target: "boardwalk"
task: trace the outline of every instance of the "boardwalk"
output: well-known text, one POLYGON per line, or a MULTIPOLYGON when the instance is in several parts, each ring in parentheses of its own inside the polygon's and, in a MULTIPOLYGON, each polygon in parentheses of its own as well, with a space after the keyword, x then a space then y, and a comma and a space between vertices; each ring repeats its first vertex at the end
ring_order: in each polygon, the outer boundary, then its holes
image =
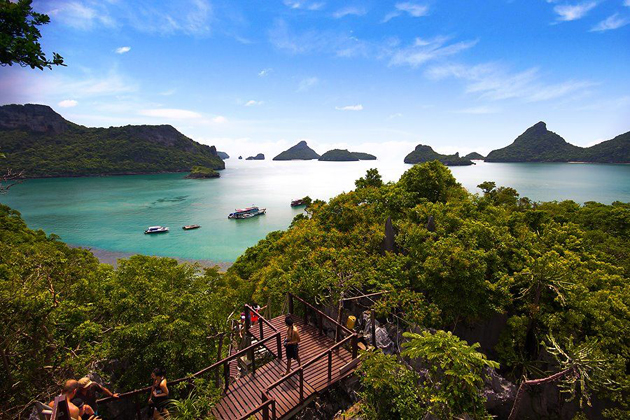
POLYGON ((307 303, 302 301, 309 311, 318 319, 317 326, 308 325, 301 319, 294 316, 295 324, 299 329, 301 337, 300 354, 302 365, 301 369, 293 362, 293 373, 287 377, 283 376, 286 369, 286 357, 278 357, 278 350, 283 351, 270 337, 279 333, 283 343, 286 336, 286 328, 283 316, 251 326, 250 333, 258 340, 267 339, 265 346, 275 359, 229 385, 223 397, 213 410, 212 414, 219 419, 237 419, 246 418, 253 414, 257 418, 289 418, 311 401, 315 395, 352 373, 357 364, 356 353, 356 335, 339 325, 339 332, 348 336, 337 342, 323 334, 323 326, 324 316, 334 328, 338 324, 307 303), (352 345, 355 346, 353 359, 352 345))

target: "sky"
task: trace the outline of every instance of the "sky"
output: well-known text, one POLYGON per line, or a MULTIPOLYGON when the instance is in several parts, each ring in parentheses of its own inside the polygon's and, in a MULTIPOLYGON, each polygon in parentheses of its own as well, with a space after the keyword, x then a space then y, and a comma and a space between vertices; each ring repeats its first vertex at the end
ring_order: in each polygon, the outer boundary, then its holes
POLYGON ((83 125, 104 127, 134 124, 170 124, 194 140, 215 146, 235 157, 264 153, 269 157, 304 139, 320 154, 333 147, 373 153, 383 159, 401 159, 418 144, 428 144, 441 153, 487 152, 510 144, 523 131, 540 120, 571 143, 586 147, 630 130, 630 0, 461 0, 457 1, 313 0, 34 0, 34 10, 50 15, 51 23, 42 28, 42 46, 46 53, 59 52, 68 66, 41 71, 17 66, 0 67, 0 103, 36 103, 49 105, 67 119, 83 125))

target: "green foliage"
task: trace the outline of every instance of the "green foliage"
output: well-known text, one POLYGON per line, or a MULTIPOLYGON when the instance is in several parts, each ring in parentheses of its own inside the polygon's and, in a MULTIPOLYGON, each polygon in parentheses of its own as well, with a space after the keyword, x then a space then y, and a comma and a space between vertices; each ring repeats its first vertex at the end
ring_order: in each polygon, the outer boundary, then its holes
POLYGON ((310 160, 317 159, 321 156, 310 148, 305 141, 301 141, 295 145, 273 158, 273 160, 310 160))
POLYGON ((52 60, 48 60, 41 48, 39 41, 41 34, 37 27, 49 23, 50 19, 47 15, 34 12, 31 5, 32 0, 20 0, 16 1, 6 0, 0 0, 0 66, 18 64, 24 67, 28 66, 34 69, 52 68, 53 65, 63 65, 63 58, 54 52, 52 60))
POLYGON ((438 331, 435 333, 425 332, 421 334, 407 333, 403 335, 410 340, 403 344, 404 349, 402 355, 423 361, 427 369, 426 376, 420 389, 420 398, 426 405, 427 412, 439 418, 453 418, 458 415, 465 413, 475 418, 488 418, 484 405, 485 401, 480 392, 484 382, 484 371, 485 367, 498 368, 499 364, 487 359, 485 355, 476 350, 480 347, 477 342, 471 346, 449 332, 438 331))
POLYGON ((363 415, 368 419, 374 420, 389 419, 413 420, 422 418, 426 412, 419 397, 420 390, 418 386, 420 379, 419 375, 412 370, 399 363, 395 356, 389 356, 379 352, 363 353, 363 361, 358 371, 363 390, 360 395, 362 400, 361 409, 363 415))
POLYGON ((173 400, 169 410, 171 419, 176 420, 191 420, 210 419, 215 418, 210 415, 211 408, 218 402, 221 395, 221 390, 212 385, 212 383, 203 379, 196 379, 193 383, 192 390, 188 390, 188 395, 184 398, 173 400))
POLYGON ((350 152, 346 149, 342 150, 343 149, 333 149, 326 152, 318 158, 319 161, 359 161, 359 157, 350 152))
POLYGON ((193 167, 189 175, 186 176, 186 178, 198 179, 209 178, 217 178, 221 175, 216 171, 214 169, 203 166, 193 166, 193 167))
POLYGON ((365 188, 370 187, 379 188, 383 186, 383 182, 381 176, 376 168, 368 169, 364 178, 362 177, 355 181, 355 185, 357 189, 365 188))

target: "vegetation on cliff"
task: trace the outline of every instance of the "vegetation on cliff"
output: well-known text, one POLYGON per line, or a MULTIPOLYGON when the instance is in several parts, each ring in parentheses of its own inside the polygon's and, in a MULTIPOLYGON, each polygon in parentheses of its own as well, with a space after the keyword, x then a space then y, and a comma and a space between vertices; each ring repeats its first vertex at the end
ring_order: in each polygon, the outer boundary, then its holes
POLYGON ((153 126, 132 126, 101 128, 88 128, 68 122, 50 108, 42 105, 8 105, 0 107, 0 148, 6 155, 6 159, 0 159, 0 173, 9 169, 22 172, 28 177, 86 176, 190 171, 193 166, 198 165, 216 169, 224 169, 225 164, 218 156, 215 148, 197 143, 185 136, 169 125, 153 126))
POLYGON ((614 163, 630 163, 630 132, 618 136, 612 139, 587 148, 578 147, 567 142, 559 135, 548 130, 544 122, 540 122, 526 130, 523 134, 516 138, 512 144, 503 148, 495 150, 489 153, 485 160, 489 162, 568 162, 572 161, 579 162, 614 163))
POLYGON ((307 145, 306 141, 300 141, 300 142, 273 158, 273 160, 277 161, 286 160, 310 160, 317 159, 321 156, 312 149, 307 145))
POLYGON ((472 152, 463 157, 465 158, 463 159, 476 160, 484 160, 485 158, 484 156, 476 152, 472 152))
POLYGON ((220 177, 220 173, 211 168, 200 166, 194 166, 189 174, 184 178, 193 179, 199 179, 216 178, 220 177))
POLYGON ((463 158, 459 156, 459 152, 453 155, 444 155, 436 152, 429 146, 420 144, 404 158, 404 163, 413 164, 423 163, 436 160, 447 166, 460 166, 473 165, 474 163, 468 158, 463 158))
POLYGON ((588 394, 608 401, 617 412, 606 412, 614 418, 625 414, 629 383, 626 365, 630 355, 627 332, 630 328, 630 203, 580 205, 571 201, 534 204, 510 188, 482 183, 483 196, 469 194, 443 165, 435 161, 410 168, 398 182, 384 183, 374 168, 356 182, 356 189, 325 202, 315 199, 287 230, 274 232, 246 251, 224 275, 164 258, 134 257, 120 263, 118 270, 99 264, 89 252, 68 247, 53 237, 28 229, 15 211, 0 206, 0 333, 6 380, 0 383, 0 405, 14 408, 51 393, 60 380, 93 370, 105 376, 117 391, 144 385, 149 371, 158 363, 166 365, 170 378, 182 376, 209 364, 217 352, 207 334, 226 330, 228 315, 238 318, 240 304, 253 301, 269 303, 277 315, 288 291, 323 305, 334 305, 342 292, 392 290, 374 306, 382 322, 395 315, 408 330, 422 333, 405 337, 406 358, 421 362, 427 371, 419 374, 396 356, 365 363, 363 372, 374 381, 364 382, 365 390, 377 399, 388 393, 388 404, 380 408, 365 396, 365 411, 384 409, 410 413, 467 414, 477 419, 486 416, 480 398, 481 367, 499 362, 501 374, 513 381, 541 378, 566 368, 549 355, 550 336, 567 355, 587 347, 602 369, 578 377, 568 373, 561 381, 573 395, 588 394), (505 318, 498 341, 488 346, 469 345, 446 332, 462 325, 473 327, 500 315, 505 318), (390 217, 395 234, 393 251, 383 251, 384 222, 390 217))

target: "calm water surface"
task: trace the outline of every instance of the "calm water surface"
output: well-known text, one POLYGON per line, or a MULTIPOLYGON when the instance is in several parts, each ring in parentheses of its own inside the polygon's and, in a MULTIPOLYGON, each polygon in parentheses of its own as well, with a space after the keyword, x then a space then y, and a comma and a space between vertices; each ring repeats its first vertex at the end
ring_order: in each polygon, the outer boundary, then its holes
MULTIPOLYGON (((31 180, 13 188, 8 195, 0 196, 0 202, 19 210, 30 227, 57 234, 67 243, 110 251, 136 253, 221 262, 231 262, 271 231, 287 228, 294 216, 303 210, 289 207, 291 199, 306 196, 327 200, 340 193, 354 188, 354 180, 364 175, 367 169, 377 167, 385 181, 396 181, 409 166, 398 162, 331 162, 301 161, 297 162, 241 161, 229 159, 220 179, 198 180, 184 180, 184 174, 31 180), (246 220, 228 220, 227 215, 235 209, 254 204, 268 209, 266 215, 246 220), (171 227, 170 233, 159 235, 143 235, 144 228, 154 225, 171 227), (180 228, 187 224, 200 224, 202 229, 186 232, 180 228)), ((455 167, 450 170, 469 191, 478 192, 475 186, 484 181, 494 181, 499 185, 515 187, 521 195, 539 201, 572 199, 578 202, 593 201, 608 203, 615 201, 630 202, 630 165, 554 164, 510 164, 481 162, 471 167, 455 167)))

